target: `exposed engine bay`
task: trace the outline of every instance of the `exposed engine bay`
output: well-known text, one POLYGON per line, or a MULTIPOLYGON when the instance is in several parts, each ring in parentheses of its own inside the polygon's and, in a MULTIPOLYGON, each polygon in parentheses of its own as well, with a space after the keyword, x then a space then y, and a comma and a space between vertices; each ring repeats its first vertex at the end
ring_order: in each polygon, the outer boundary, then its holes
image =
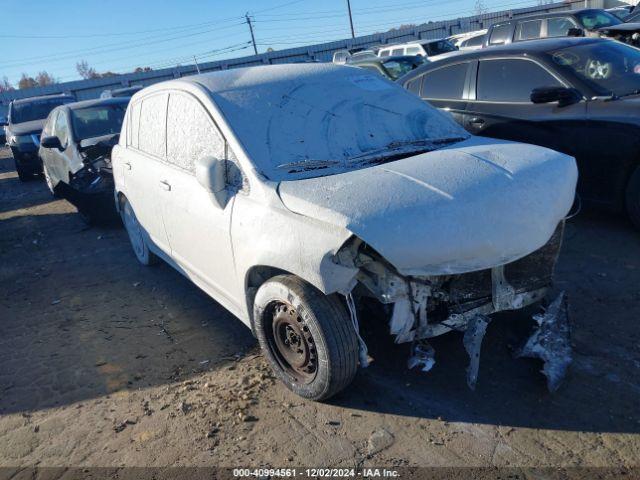
MULTIPOLYGON (((363 297, 370 297, 385 305, 392 305, 388 328, 397 343, 412 342, 412 352, 408 362, 409 368, 419 367, 424 371, 430 370, 435 363, 435 351, 427 339, 452 331, 465 332, 463 342, 470 359, 467 375, 467 383, 472 390, 477 382, 481 344, 492 314, 503 311, 518 310, 543 300, 548 292, 562 241, 564 222, 561 222, 548 242, 540 249, 516 261, 488 269, 461 274, 433 276, 404 276, 363 241, 354 236, 336 255, 337 264, 359 268, 356 278, 357 283, 347 297, 352 318, 356 309, 350 305, 363 297)), ((545 363, 543 372, 547 377, 550 391, 557 389, 571 361, 567 300, 562 292, 542 314, 534 316, 538 324, 537 330, 518 353, 518 357, 537 357, 545 363)), ((361 343, 360 362, 366 367, 366 346, 361 343)))
POLYGON ((54 192, 74 205, 82 216, 90 223, 108 221, 118 218, 113 201, 113 194, 114 186, 111 162, 111 150, 118 141, 119 135, 113 135, 108 138, 97 143, 87 146, 80 151, 84 167, 70 175, 69 183, 60 182, 54 187, 54 192))

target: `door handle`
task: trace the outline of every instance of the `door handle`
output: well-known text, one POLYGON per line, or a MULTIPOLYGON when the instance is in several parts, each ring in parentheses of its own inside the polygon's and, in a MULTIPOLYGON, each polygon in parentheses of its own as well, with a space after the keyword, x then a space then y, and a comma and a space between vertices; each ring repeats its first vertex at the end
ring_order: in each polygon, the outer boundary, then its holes
POLYGON ((171 185, 166 181, 163 180, 159 182, 162 189, 168 191, 172 190, 171 189, 171 185))
POLYGON ((132 163, 126 162, 125 161, 124 166, 126 170, 131 170, 132 167, 131 164, 132 163))
POLYGON ((485 123, 484 119, 477 117, 473 117, 469 122, 470 124, 474 126, 479 127, 483 126, 485 123))

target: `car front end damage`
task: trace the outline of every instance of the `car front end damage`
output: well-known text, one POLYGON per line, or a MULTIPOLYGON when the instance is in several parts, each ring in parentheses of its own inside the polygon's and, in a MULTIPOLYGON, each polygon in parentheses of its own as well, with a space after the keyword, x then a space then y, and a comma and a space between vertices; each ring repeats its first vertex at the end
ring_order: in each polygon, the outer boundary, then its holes
POLYGON ((114 183, 111 162, 111 149, 117 143, 118 137, 117 135, 92 145, 84 146, 80 152, 84 166, 69 176, 69 183, 58 182, 53 191, 61 197, 66 199, 76 207, 81 215, 91 222, 96 221, 101 222, 116 219, 117 215, 113 201, 114 183))
MULTIPOLYGON (((424 371, 430 370, 435 363, 435 351, 427 339, 453 331, 464 332, 463 342, 470 359, 467 374, 467 385, 474 390, 477 381, 482 340, 493 313, 518 310, 542 301, 549 292, 562 240, 564 225, 562 220, 546 244, 532 253, 510 263, 472 272, 432 276, 405 276, 365 242, 354 236, 337 252, 334 260, 338 264, 358 269, 353 288, 347 295, 347 301, 354 325, 357 329, 356 305, 366 296, 391 307, 388 320, 390 333, 395 336, 395 343, 413 343, 408 363, 409 368, 419 367, 424 371)), ((549 390, 557 390, 571 361, 567 299, 562 292, 543 313, 533 316, 539 327, 517 353, 517 357, 534 357, 542 360, 549 390)), ((360 340, 360 363, 365 367, 368 363, 366 345, 360 340)))

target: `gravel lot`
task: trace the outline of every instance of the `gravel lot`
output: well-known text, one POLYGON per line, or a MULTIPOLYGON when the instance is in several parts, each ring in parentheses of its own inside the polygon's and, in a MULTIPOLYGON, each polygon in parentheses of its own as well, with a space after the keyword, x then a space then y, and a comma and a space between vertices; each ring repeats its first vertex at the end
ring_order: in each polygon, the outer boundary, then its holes
POLYGON ((7 150, 0 157, 0 466, 274 466, 618 466, 639 466, 640 438, 640 237, 623 219, 585 212, 569 223, 557 275, 557 288, 567 290, 570 299, 575 361, 564 385, 553 396, 547 392, 539 361, 512 358, 511 352, 532 328, 527 316, 503 315, 489 327, 483 347, 477 391, 469 391, 465 382, 466 355, 458 333, 433 340, 438 364, 428 375, 405 369, 407 347, 393 345, 388 337, 369 341, 375 364, 359 373, 352 387, 325 405, 301 400, 274 380, 249 331, 235 318, 167 265, 147 269, 137 264, 122 228, 87 228, 69 203, 51 198, 43 181, 20 183, 7 150))

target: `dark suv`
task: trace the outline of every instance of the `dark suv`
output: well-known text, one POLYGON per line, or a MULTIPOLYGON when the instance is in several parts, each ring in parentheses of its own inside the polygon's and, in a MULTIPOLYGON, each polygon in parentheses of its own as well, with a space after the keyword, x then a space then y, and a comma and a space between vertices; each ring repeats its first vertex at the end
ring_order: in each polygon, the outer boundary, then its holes
POLYGON ((12 152, 15 163, 16 170, 21 181, 25 181, 42 172, 42 163, 38 155, 41 134, 45 120, 49 114, 55 107, 68 103, 74 102, 75 98, 71 95, 65 94, 60 94, 15 100, 10 103, 8 113, 8 124, 6 128, 6 141, 12 152))
POLYGON ((601 9, 580 9, 546 13, 516 18, 491 25, 485 37, 484 43, 485 47, 508 44, 514 42, 545 38, 573 36, 609 37, 635 45, 638 41, 633 34, 640 31, 640 23, 624 23, 609 12, 601 9))
POLYGON ((521 42, 464 53, 422 66, 399 79, 399 83, 433 105, 451 113, 456 120, 472 134, 545 146, 576 158, 579 171, 578 190, 582 199, 621 211, 625 209, 636 226, 640 228, 640 90, 640 50, 620 42, 607 39, 567 38, 521 42))

